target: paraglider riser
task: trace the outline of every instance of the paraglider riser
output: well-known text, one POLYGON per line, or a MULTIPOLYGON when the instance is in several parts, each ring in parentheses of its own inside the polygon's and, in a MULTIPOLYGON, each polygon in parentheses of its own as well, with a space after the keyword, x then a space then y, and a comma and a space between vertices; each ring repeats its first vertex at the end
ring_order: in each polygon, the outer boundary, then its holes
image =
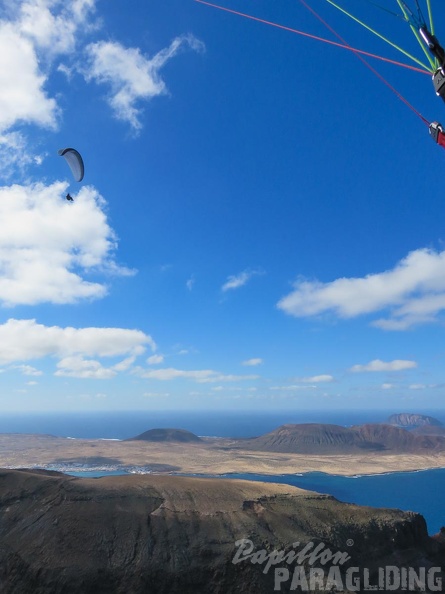
POLYGON ((445 102, 445 75, 441 68, 439 69, 434 73, 433 78, 433 83, 436 94, 442 98, 445 102))

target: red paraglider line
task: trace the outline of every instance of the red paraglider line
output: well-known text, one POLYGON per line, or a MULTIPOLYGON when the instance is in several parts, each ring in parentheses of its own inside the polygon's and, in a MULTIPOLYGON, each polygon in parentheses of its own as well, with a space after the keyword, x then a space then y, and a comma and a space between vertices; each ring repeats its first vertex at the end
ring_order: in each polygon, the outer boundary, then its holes
POLYGON ((368 69, 370 69, 386 86, 422 120, 425 124, 429 126, 429 123, 419 111, 410 103, 376 70, 359 54, 363 53, 349 46, 345 40, 312 8, 303 0, 299 0, 302 5, 306 8, 323 24, 341 41, 349 47, 368 69))
POLYGON ((306 37, 332 45, 344 49, 351 51, 358 55, 360 54, 386 62, 424 74, 431 76, 431 73, 426 70, 422 69, 387 58, 354 48, 346 44, 342 44, 332 41, 295 29, 269 21, 244 13, 240 12, 208 2, 204 0, 193 0, 196 2, 230 13, 281 29, 306 37))

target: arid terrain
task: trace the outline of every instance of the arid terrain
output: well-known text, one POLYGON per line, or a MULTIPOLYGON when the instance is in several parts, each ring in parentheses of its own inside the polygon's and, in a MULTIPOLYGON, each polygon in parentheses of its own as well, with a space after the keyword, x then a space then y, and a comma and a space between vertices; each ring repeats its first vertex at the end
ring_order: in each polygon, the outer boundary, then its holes
POLYGON ((441 444, 445 442, 444 436, 414 435, 408 431, 383 425, 362 426, 359 432, 352 433, 346 429, 327 425, 285 425, 270 433, 251 440, 212 438, 204 438, 194 441, 159 440, 156 433, 156 440, 134 439, 124 441, 75 439, 63 438, 44 435, 0 434, 0 466, 6 468, 31 468, 38 467, 67 471, 77 468, 113 470, 130 470, 134 472, 149 472, 213 474, 240 473, 283 474, 316 471, 342 475, 371 474, 445 467, 445 450, 441 444))

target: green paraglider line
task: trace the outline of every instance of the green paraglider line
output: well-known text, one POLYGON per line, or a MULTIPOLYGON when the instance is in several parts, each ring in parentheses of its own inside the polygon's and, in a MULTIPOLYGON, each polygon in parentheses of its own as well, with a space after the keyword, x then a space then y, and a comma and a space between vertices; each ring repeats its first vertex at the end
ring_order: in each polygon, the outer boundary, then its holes
MULTIPOLYGON (((427 0, 428 18, 429 18, 430 30, 432 35, 435 35, 434 26, 433 16, 432 11, 430 0, 427 0)), ((436 58, 434 61, 436 69, 440 66, 438 61, 436 58)))
POLYGON ((430 0, 427 0, 427 4, 428 14, 430 26, 431 33, 434 35, 434 24, 433 20, 431 4, 430 0))
MULTIPOLYGON (((410 54, 405 50, 389 40, 384 36, 373 29, 359 19, 331 0, 325 0, 330 4, 353 20, 378 37, 393 47, 413 61, 421 66, 430 72, 433 72, 434 68, 433 66, 430 68, 424 64, 419 60, 415 57, 410 54)), ((397 0, 399 3, 400 6, 399 0, 397 0)))
POLYGON ((429 62, 433 71, 436 70, 436 61, 432 58, 427 49, 424 42, 420 36, 416 28, 412 23, 412 21, 408 15, 406 9, 405 3, 400 0, 397 1, 404 15, 406 20, 409 24, 412 31, 429 62))
MULTIPOLYGON (((354 52, 364 65, 384 83, 410 110, 425 124, 429 126, 428 120, 398 91, 376 70, 358 53, 354 52)), ((302 5, 306 8, 325 26, 341 41, 346 44, 346 41, 304 0, 299 0, 302 5)))
POLYGON ((192 0, 198 3, 226 12, 252 20, 296 34, 319 41, 326 43, 330 45, 351 51, 357 54, 363 55, 411 70, 423 74, 430 75, 431 71, 428 67, 422 64, 423 68, 419 68, 406 64, 368 52, 354 48, 348 45, 342 44, 292 28, 269 21, 244 13, 237 11, 203 0, 192 0))

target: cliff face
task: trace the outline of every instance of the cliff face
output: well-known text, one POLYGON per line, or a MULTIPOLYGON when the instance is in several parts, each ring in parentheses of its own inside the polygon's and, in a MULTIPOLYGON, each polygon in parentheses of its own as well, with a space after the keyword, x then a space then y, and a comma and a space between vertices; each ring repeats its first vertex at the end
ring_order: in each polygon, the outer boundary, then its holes
MULTIPOLYGON (((0 478, 0 580, 2 594, 148 594, 265 594, 274 591, 274 567, 264 573, 265 565, 246 559, 234 565, 232 561, 239 548, 234 543, 242 538, 250 540, 255 551, 292 550, 292 543, 299 542, 298 551, 307 543, 320 544, 334 553, 345 552, 351 558, 339 567, 343 573, 347 567, 369 567, 372 575, 379 566, 437 566, 441 543, 428 537, 424 520, 420 515, 393 510, 375 509, 340 503, 330 496, 320 495, 284 485, 225 480, 166 476, 127 476, 96 479, 77 479, 56 473, 23 471, 1 471, 0 478)), ((291 581, 281 587, 281 591, 289 592, 291 581)), ((292 569, 291 565, 282 563, 277 566, 292 569)))

